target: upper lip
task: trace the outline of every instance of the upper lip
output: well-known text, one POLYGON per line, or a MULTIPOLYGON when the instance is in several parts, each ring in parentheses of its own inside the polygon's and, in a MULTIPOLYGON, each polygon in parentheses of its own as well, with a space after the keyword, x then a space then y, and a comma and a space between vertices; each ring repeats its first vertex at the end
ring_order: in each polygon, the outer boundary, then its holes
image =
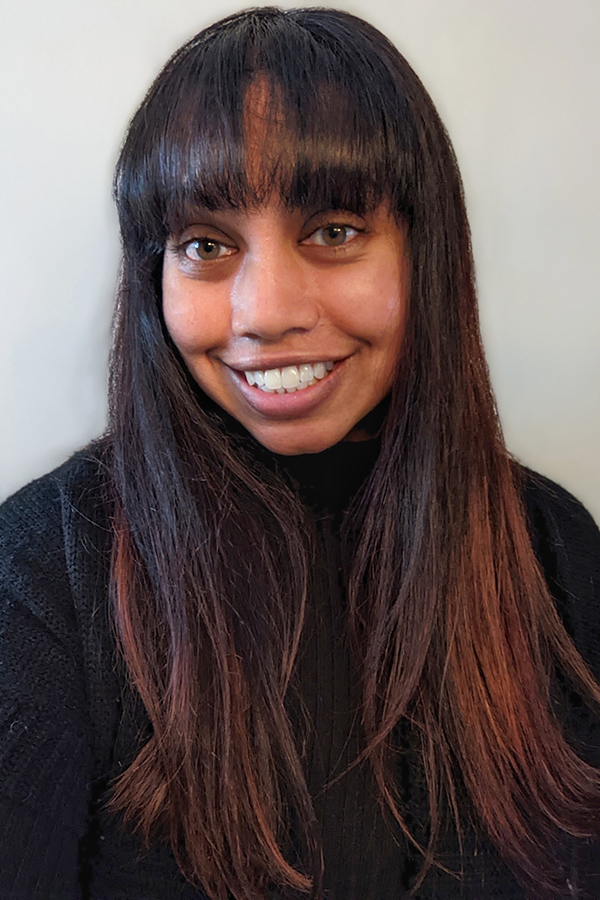
POLYGON ((223 361, 228 367, 237 371, 263 371, 278 368, 283 368, 291 366, 298 366, 309 363, 312 364, 320 362, 325 363, 331 361, 335 363, 347 357, 326 356, 322 354, 318 354, 314 356, 303 355, 296 357, 285 356, 275 357, 268 360, 263 359, 253 360, 246 360, 239 362, 231 363, 223 361))

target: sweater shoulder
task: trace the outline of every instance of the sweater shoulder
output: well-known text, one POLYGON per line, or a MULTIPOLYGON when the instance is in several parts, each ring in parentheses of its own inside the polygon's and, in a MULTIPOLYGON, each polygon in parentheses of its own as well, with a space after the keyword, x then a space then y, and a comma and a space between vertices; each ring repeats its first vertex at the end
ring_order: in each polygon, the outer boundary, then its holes
POLYGON ((595 673, 600 679, 600 531, 592 516, 582 503, 563 487, 538 473, 523 468, 521 472, 522 494, 534 550, 565 625, 579 651, 595 673))
POLYGON ((89 553, 100 547, 109 528, 108 483, 105 446, 93 444, 76 454, 55 470, 23 487, 0 506, 0 599, 5 607, 17 603, 27 607, 32 614, 65 635, 72 632, 74 556, 83 550, 89 553))
POLYGON ((534 515, 539 524, 540 519, 552 521, 564 532, 576 531, 578 536, 587 536, 593 540, 600 539, 600 532, 594 519, 582 502, 562 486, 543 475, 521 465, 519 469, 523 492, 523 497, 528 513, 534 515))
POLYGON ((62 531, 64 505, 77 504, 83 501, 87 507, 91 502, 100 507, 106 505, 109 484, 107 463, 109 450, 105 443, 98 441, 77 452, 56 469, 28 483, 0 504, 0 544, 2 548, 21 543, 25 539, 33 541, 39 538, 42 544, 62 531))
POLYGON ((580 582, 585 582, 592 591, 598 592, 600 588, 600 531, 594 519, 583 503, 563 487, 550 479, 522 466, 521 473, 522 497, 534 548, 545 570, 551 556, 559 566, 561 575, 569 581, 564 587, 573 587, 580 582))
POLYGON ((12 535, 16 537, 26 534, 33 538, 38 533, 54 533, 62 527, 62 510, 64 506, 82 504, 89 509, 91 505, 98 507, 99 512, 109 501, 109 467, 110 447, 106 441, 100 440, 90 444, 76 453, 55 469, 23 486, 0 505, 0 527, 3 538, 9 537, 8 531, 15 530, 12 535))

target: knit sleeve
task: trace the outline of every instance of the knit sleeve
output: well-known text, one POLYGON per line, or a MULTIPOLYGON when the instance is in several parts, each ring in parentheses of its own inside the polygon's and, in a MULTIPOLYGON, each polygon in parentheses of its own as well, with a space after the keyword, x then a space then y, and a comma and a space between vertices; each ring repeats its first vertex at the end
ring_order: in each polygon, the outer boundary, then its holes
POLYGON ((78 867, 78 844, 86 829, 91 760, 80 644, 65 559, 60 492, 55 480, 49 475, 19 492, 0 508, 0 896, 6 900, 70 900, 81 897, 78 867))

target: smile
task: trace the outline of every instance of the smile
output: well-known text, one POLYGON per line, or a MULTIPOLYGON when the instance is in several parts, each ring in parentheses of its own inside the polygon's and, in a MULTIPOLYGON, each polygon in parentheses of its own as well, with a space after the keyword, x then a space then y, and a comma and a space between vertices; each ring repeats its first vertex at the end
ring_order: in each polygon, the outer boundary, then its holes
POLYGON ((346 357, 328 361, 318 361, 310 363, 299 363, 264 369, 226 367, 230 374, 233 384, 256 413, 269 419, 280 420, 300 418, 311 414, 330 398, 344 381, 353 353, 346 357))
POLYGON ((293 393, 315 385, 333 369, 334 361, 325 362, 304 363, 297 366, 293 365, 265 370, 244 371, 247 383, 252 387, 256 387, 266 393, 293 393))

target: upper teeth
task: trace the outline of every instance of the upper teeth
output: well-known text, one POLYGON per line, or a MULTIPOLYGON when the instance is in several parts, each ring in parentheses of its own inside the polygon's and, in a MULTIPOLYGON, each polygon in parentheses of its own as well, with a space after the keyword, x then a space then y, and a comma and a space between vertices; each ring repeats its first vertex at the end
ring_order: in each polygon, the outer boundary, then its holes
POLYGON ((245 371, 245 376, 249 385, 256 386, 266 392, 294 392, 316 384, 317 380, 324 378, 327 372, 332 370, 335 365, 332 361, 323 362, 307 363, 297 366, 293 365, 284 367, 265 370, 245 371))

